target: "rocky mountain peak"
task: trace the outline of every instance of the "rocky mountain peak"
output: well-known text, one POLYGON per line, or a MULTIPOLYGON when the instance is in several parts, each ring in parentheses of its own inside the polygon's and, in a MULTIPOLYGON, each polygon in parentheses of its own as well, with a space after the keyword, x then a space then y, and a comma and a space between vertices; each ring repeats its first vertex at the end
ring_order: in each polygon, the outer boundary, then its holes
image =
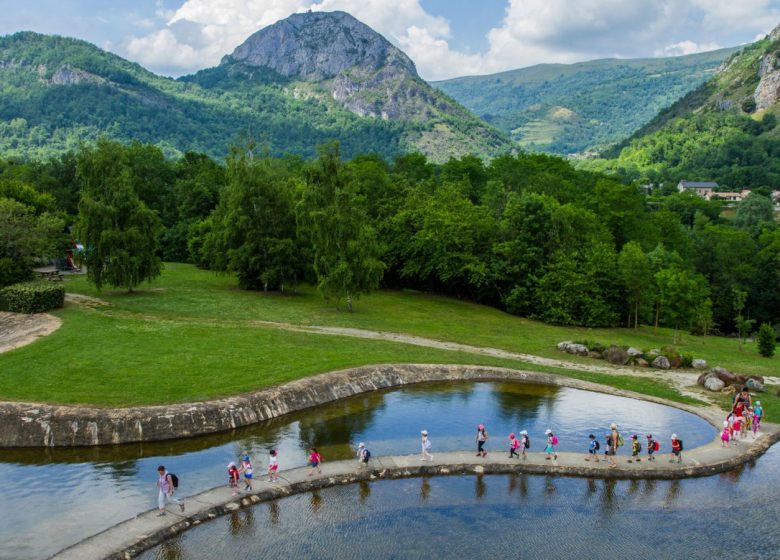
POLYGON ((391 67, 396 72, 418 77, 414 63, 401 51, 395 47, 381 35, 349 14, 337 11, 333 12, 311 12, 295 14, 255 33, 222 60, 222 64, 240 63, 255 67, 267 67, 285 77, 311 81, 319 81, 331 79, 355 67, 365 72, 374 72, 391 67))

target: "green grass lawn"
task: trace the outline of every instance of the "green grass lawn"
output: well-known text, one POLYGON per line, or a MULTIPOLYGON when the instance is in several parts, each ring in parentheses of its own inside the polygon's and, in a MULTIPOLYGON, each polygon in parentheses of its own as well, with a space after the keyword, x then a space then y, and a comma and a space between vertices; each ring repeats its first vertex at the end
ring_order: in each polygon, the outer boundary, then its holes
MULTIPOLYGON (((361 298, 352 313, 337 310, 334 305, 327 305, 313 287, 302 286, 296 295, 241 291, 232 277, 219 275, 182 264, 166 264, 164 276, 133 294, 122 291, 97 291, 80 276, 67 282, 67 290, 96 296, 111 302, 112 308, 120 311, 166 318, 234 322, 262 320, 300 324, 351 327, 404 333, 555 358, 564 356, 555 347, 560 340, 590 339, 609 344, 631 345, 645 350, 672 345, 672 330, 643 327, 636 329, 596 329, 554 326, 510 315, 492 308, 446 297, 415 292, 383 290, 361 298)), ((699 337, 683 333, 678 349, 708 360, 709 365, 720 365, 744 374, 774 375, 780 365, 780 358, 767 359, 759 356, 754 344, 748 342, 741 351, 736 339, 720 337, 699 337)), ((572 357, 567 358, 590 364, 594 360, 572 357)))
MULTIPOLYGON (((665 330, 583 329, 556 327, 508 315, 494 309, 439 296, 411 292, 381 291, 359 300, 353 313, 338 310, 324 302, 314 290, 305 286, 295 296, 239 291, 234 279, 179 264, 167 264, 163 277, 131 294, 121 291, 97 291, 80 276, 66 279, 66 290, 101 297, 111 305, 94 309, 72 304, 54 313, 63 319, 63 326, 53 334, 22 348, 0 355, 0 398, 5 399, 118 406, 198 400, 240 393, 326 371, 373 363, 464 363, 494 365, 557 373, 689 403, 663 381, 663 372, 647 371, 655 380, 568 371, 516 361, 380 341, 295 332, 256 324, 260 321, 352 327, 405 333, 550 357, 578 359, 562 355, 554 347, 559 340, 585 338, 649 348, 669 344, 673 333, 665 330)), ((735 340, 684 336, 681 349, 740 372, 771 374, 777 361, 760 358, 752 347, 740 352, 735 340)), ((604 364, 579 357, 582 362, 604 364)))

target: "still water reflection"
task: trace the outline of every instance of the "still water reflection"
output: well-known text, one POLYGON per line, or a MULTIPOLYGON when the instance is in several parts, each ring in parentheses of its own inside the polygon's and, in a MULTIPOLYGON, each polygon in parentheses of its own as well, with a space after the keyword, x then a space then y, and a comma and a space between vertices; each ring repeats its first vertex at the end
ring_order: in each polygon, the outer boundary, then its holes
POLYGON ((198 527, 142 555, 142 560, 194 560, 216 558, 309 558, 332 559, 451 558, 673 558, 700 559, 780 557, 780 535, 773 527, 780 514, 780 502, 775 490, 780 484, 780 450, 775 448, 753 465, 710 478, 679 481, 611 481, 519 475, 467 476, 378 481, 299 495, 260 505, 198 527))
POLYGON ((504 449, 507 433, 525 428, 532 437, 532 451, 542 451, 542 435, 547 426, 556 430, 562 450, 584 450, 588 432, 603 436, 610 421, 617 421, 627 432, 654 433, 665 443, 673 430, 683 435, 687 449, 710 441, 715 435, 711 426, 699 418, 670 407, 572 389, 527 384, 485 383, 442 383, 418 385, 351 398, 229 433, 169 442, 84 449, 0 450, 0 509, 14 515, 0 514, 0 559, 43 558, 72 543, 156 505, 156 466, 162 462, 181 477, 181 495, 193 494, 225 482, 225 465, 247 449, 262 472, 269 448, 279 449, 281 469, 306 464, 305 449, 315 445, 327 461, 352 457, 355 444, 365 440, 374 455, 417 453, 420 428, 429 429, 436 451, 471 449, 476 423, 485 422, 491 435, 487 450, 504 449))

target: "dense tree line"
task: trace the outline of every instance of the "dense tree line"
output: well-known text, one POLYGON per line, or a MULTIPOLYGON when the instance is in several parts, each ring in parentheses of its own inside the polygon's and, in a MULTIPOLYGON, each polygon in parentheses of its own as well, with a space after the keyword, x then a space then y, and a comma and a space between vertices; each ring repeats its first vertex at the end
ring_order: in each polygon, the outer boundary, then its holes
MULTIPOLYGON (((759 193, 750 196, 731 218, 722 218, 720 204, 685 193, 658 193, 652 196, 613 176, 576 169, 560 158, 537 154, 502 155, 488 163, 469 155, 437 166, 419 154, 407 154, 388 161, 375 153, 342 159, 337 143, 322 146, 314 159, 274 157, 253 144, 235 146, 223 164, 193 152, 175 160, 166 159, 158 147, 136 143, 125 145, 105 140, 92 147, 45 162, 0 162, 0 209, 46 225, 51 216, 75 227, 90 254, 97 255, 102 238, 89 232, 94 224, 113 232, 108 253, 95 258, 108 263, 109 254, 140 248, 155 259, 136 261, 131 283, 107 277, 110 285, 131 286, 155 273, 158 260, 195 262, 200 267, 235 274, 242 289, 293 290, 300 281, 315 283, 329 301, 351 305, 355 298, 379 286, 430 291, 468 299, 552 323, 589 326, 653 324, 702 333, 743 331, 765 322, 780 323, 780 231, 776 228, 771 203, 759 193)), ((29 266, 29 257, 46 253, 31 240, 22 257, 14 257, 5 245, 3 257, 29 266)))

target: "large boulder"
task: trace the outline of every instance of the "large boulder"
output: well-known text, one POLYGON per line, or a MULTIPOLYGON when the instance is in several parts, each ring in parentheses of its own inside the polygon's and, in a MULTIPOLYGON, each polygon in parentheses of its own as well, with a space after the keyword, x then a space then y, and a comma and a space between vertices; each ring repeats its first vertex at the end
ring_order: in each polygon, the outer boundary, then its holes
POLYGON ((662 369, 667 370, 671 368, 670 360, 664 356, 657 356, 652 362, 651 364, 653 368, 662 369))
POLYGON ((557 344, 557 348, 559 351, 566 352, 567 346, 573 343, 572 341, 562 341, 557 344))
POLYGON ((640 357, 635 359, 635 365, 638 367, 648 367, 649 365, 648 361, 640 357))
POLYGON ((707 364, 706 360, 702 359, 694 359, 692 362, 692 368, 701 370, 707 368, 707 364))
POLYGON ((626 351, 631 358, 634 358, 643 356, 643 351, 634 347, 629 347, 626 351))
POLYGON ((589 350, 585 345, 572 343, 566 346, 566 350, 569 354, 573 354, 583 356, 588 356, 589 350))
POLYGON ((736 385, 743 384, 747 379, 743 376, 737 375, 723 367, 718 366, 711 368, 710 373, 722 380, 726 385, 736 385))
POLYGON ((710 372, 705 372, 701 374, 700 374, 697 379, 697 384, 701 386, 703 386, 707 378, 714 377, 716 377, 710 372))
POLYGON ((603 357, 602 353, 597 351, 591 351, 588 353, 588 357, 595 359, 602 359, 603 357))
POLYGON ((765 387, 763 383, 753 378, 749 378, 745 383, 749 391, 756 392, 765 392, 765 387))
POLYGON ((629 362, 630 358, 627 352, 623 348, 616 346, 611 346, 603 352, 604 359, 610 363, 617 365, 625 365, 629 362))
POLYGON ((704 387, 710 391, 717 392, 721 391, 725 387, 725 383, 717 377, 712 376, 706 378, 704 382, 704 387))

